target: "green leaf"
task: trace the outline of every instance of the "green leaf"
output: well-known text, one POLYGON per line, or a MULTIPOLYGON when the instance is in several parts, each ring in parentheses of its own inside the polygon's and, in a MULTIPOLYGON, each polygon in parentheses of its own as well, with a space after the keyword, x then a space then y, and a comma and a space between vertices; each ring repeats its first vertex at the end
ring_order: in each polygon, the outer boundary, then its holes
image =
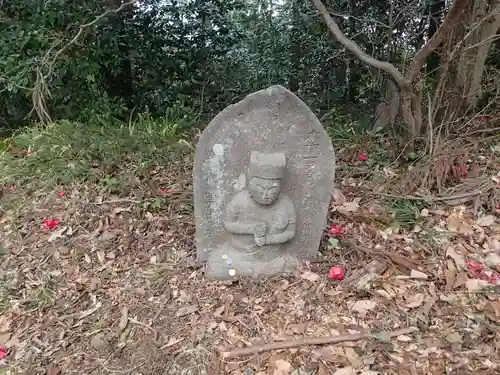
POLYGON ((337 238, 331 237, 328 241, 328 248, 332 249, 333 248, 338 248, 340 243, 340 242, 337 238))

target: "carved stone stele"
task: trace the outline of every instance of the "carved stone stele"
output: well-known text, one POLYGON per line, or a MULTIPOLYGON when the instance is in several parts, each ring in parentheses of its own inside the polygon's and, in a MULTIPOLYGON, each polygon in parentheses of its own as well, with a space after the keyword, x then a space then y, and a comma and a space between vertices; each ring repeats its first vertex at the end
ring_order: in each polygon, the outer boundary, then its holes
POLYGON ((301 259, 315 259, 324 227, 334 181, 335 159, 330 139, 317 118, 301 100, 282 86, 274 86, 247 96, 244 100, 228 107, 216 116, 205 129, 196 147, 195 164, 193 174, 197 256, 198 261, 207 262, 206 277, 224 280, 236 276, 249 276, 272 275, 292 271, 301 259))

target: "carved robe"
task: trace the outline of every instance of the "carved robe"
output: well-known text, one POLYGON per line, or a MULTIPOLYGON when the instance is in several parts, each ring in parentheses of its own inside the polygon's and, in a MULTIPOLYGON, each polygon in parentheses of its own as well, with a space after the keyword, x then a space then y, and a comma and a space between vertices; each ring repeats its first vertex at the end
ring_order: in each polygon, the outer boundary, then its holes
POLYGON ((224 225, 229 235, 228 241, 220 247, 214 250, 207 261, 207 273, 215 278, 222 277, 226 278, 229 271, 234 270, 236 276, 246 276, 271 275, 276 273, 289 271, 297 264, 297 260, 283 249, 285 243, 295 236, 296 215, 293 203, 287 195, 281 193, 275 203, 268 206, 260 205, 253 200, 248 190, 244 190, 235 195, 226 208, 224 225), (265 223, 265 243, 261 246, 257 245, 254 234, 255 228, 259 224, 265 223), (224 268, 220 267, 221 259, 226 259, 224 268))

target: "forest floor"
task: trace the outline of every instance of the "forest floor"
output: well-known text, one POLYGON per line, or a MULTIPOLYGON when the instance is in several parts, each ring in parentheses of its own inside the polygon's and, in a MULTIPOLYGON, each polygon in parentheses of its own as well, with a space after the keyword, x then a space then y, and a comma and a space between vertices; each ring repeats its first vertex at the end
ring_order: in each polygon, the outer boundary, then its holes
MULTIPOLYGON (((328 224, 345 230, 339 237, 330 237, 326 228, 319 262, 305 263, 294 275, 262 281, 236 280, 229 282, 208 281, 195 263, 194 226, 191 197, 192 145, 183 140, 171 147, 166 144, 164 126, 161 141, 152 133, 138 135, 126 128, 121 135, 86 129, 84 135, 68 122, 46 131, 34 130, 15 137, 13 144, 0 155, 0 169, 6 172, 0 203, 0 356, 0 374, 40 374, 59 375, 82 374, 255 375, 496 374, 500 372, 500 223, 496 210, 477 200, 475 208, 467 202, 448 202, 446 198, 426 199, 394 197, 394 187, 406 172, 381 159, 384 142, 351 139, 337 150, 337 188, 333 194, 328 224), (245 346, 337 335, 354 335, 337 344, 305 345, 233 357, 221 354, 245 346), (327 277, 332 266, 344 267, 345 279, 338 280, 327 277)), ((494 184, 487 199, 495 199, 499 164, 493 152, 477 156, 482 172, 465 180, 484 178, 494 184)))

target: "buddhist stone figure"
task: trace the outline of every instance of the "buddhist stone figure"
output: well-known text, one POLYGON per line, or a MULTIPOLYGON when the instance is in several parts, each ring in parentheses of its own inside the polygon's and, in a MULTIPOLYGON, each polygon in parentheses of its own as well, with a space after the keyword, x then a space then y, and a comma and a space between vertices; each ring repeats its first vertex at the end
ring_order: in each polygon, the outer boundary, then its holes
POLYGON ((223 226, 227 233, 225 242, 211 252, 207 262, 206 274, 209 278, 218 279, 226 279, 236 276, 267 276, 291 271, 299 264, 296 256, 287 252, 286 243, 295 237, 296 231, 296 214, 293 202, 282 190, 287 164, 285 153, 267 153, 251 151, 247 177, 247 188, 235 194, 225 207, 223 226))

